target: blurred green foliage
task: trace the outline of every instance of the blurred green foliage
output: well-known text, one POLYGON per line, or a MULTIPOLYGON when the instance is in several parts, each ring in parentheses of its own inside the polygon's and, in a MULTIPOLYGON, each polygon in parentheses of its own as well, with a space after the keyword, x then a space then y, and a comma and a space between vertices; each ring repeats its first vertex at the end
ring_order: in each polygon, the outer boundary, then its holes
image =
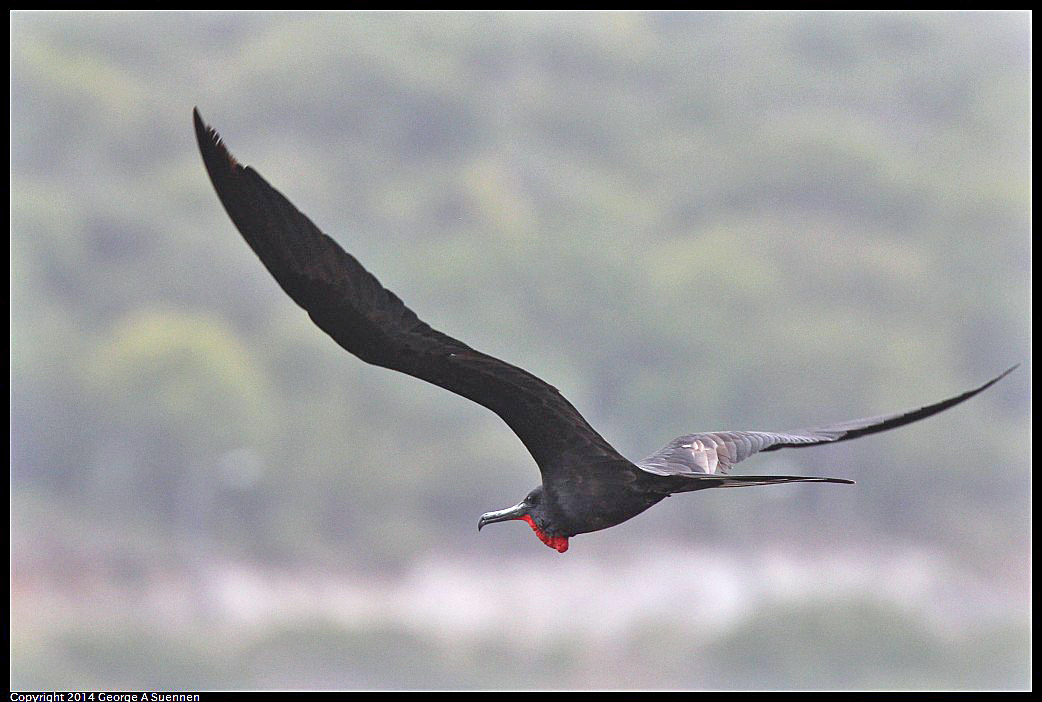
MULTIPOLYGON (((330 341, 285 297, 235 231, 215 198, 197 153, 189 114, 195 104, 231 146, 432 325, 539 375, 558 387, 626 456, 641 458, 682 432, 728 428, 785 429, 915 407, 969 388, 1030 355, 1030 20, 1020 13, 839 14, 14 13, 11 51, 11 487, 89 516, 270 559, 325 557, 392 567, 430 549, 541 549, 521 532, 474 539, 475 517, 518 500, 539 478, 521 443, 488 411, 415 380, 361 364, 330 341)), ((902 537, 946 549, 985 569, 1025 560, 1030 510, 1029 366, 994 389, 938 419, 878 438, 758 460, 745 471, 823 473, 857 479, 857 488, 783 488, 680 499, 597 539, 626 548, 650 538, 742 543, 763 533, 835 533, 859 542, 902 537)), ((277 658, 288 637, 259 646, 257 655, 277 658)), ((732 640, 772 635, 756 622, 732 640)), ((68 644, 86 662, 102 645, 68 644)), ((782 670, 764 684, 802 683, 782 670)))
MULTIPOLYGON (((12 50, 12 416, 15 478, 81 500, 115 450, 142 487, 128 514, 220 488, 222 455, 246 447, 260 463, 246 489, 271 528, 248 530, 257 547, 295 549, 298 539, 356 547, 389 531, 415 548, 429 531, 507 500, 536 477, 507 430, 451 397, 361 366, 323 337, 271 282, 227 221, 199 165, 187 116, 193 102, 224 132, 236 153, 262 171, 433 324, 550 379, 634 459, 684 431, 730 427, 777 428, 893 410, 951 394, 1024 357, 1029 345, 1028 41, 1017 15, 449 15, 361 13, 340 15, 16 14, 12 50)), ((973 511, 1013 506, 994 527, 1007 538, 1024 525, 1026 461, 1024 371, 997 390, 943 419, 806 463, 828 462, 861 481, 856 518, 872 531, 902 529, 943 539, 973 511), (893 500, 915 499, 915 513, 895 524, 893 500)))

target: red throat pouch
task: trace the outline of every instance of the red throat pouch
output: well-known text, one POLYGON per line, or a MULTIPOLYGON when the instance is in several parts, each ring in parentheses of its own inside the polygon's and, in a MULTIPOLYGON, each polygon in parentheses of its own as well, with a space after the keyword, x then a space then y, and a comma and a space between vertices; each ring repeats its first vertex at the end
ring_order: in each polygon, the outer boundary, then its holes
POLYGON ((541 541, 549 547, 554 549, 561 553, 568 551, 568 537, 563 536, 551 537, 544 533, 535 523, 533 519, 530 515, 525 515, 519 518, 530 525, 537 536, 541 541))

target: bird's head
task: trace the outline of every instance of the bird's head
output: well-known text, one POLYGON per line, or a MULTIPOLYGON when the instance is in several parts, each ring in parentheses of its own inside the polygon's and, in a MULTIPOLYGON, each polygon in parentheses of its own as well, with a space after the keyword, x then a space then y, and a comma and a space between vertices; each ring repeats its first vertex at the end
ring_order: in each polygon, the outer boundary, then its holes
POLYGON ((508 508, 483 514, 479 520, 478 530, 490 523, 512 520, 521 520, 527 522, 541 541, 548 546, 562 553, 568 550, 568 536, 559 534, 548 511, 544 498, 542 485, 534 489, 518 504, 508 508))

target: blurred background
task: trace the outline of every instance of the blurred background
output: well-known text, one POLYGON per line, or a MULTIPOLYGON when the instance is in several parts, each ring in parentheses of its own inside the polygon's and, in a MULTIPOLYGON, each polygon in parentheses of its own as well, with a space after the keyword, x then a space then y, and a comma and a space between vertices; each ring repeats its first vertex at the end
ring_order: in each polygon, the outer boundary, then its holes
POLYGON ((474 529, 480 513, 515 504, 540 478, 525 448, 493 413, 430 385, 360 362, 337 347, 285 296, 235 231, 210 186, 195 145, 190 112, 196 104, 242 162, 251 164, 432 325, 554 383, 623 454, 638 460, 681 433, 722 429, 780 430, 907 409, 955 395, 1031 357, 1030 15, 1023 13, 838 14, 500 14, 16 13, 11 16, 11 678, 12 688, 1027 688, 1030 684, 1030 361, 982 396, 919 425, 841 445, 760 455, 739 467, 742 472, 832 475, 857 480, 857 486, 790 485, 679 496, 619 527, 574 538, 565 556, 544 547, 522 523, 474 529))

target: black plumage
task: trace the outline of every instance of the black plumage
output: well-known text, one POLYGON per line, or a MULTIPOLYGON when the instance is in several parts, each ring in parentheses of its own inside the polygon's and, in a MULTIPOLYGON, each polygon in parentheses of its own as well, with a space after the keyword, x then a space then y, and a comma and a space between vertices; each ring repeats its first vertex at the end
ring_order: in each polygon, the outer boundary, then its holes
POLYGON ((524 443, 539 467, 543 482, 514 507, 483 515, 478 525, 519 518, 529 523, 543 542, 563 553, 571 536, 614 526, 636 515, 671 494, 711 488, 806 482, 853 483, 839 478, 788 476, 728 476, 731 466, 757 452, 846 440, 915 422, 971 398, 1011 372, 1013 368, 976 389, 918 410, 793 432, 721 432, 693 434, 677 438, 645 460, 634 464, 619 454, 554 387, 526 371, 474 349, 424 323, 391 292, 250 167, 241 165, 228 151, 217 133, 205 125, 196 109, 193 118, 203 160, 217 194, 236 227, 285 292, 338 344, 364 361, 414 376, 481 404, 499 415, 524 443))

